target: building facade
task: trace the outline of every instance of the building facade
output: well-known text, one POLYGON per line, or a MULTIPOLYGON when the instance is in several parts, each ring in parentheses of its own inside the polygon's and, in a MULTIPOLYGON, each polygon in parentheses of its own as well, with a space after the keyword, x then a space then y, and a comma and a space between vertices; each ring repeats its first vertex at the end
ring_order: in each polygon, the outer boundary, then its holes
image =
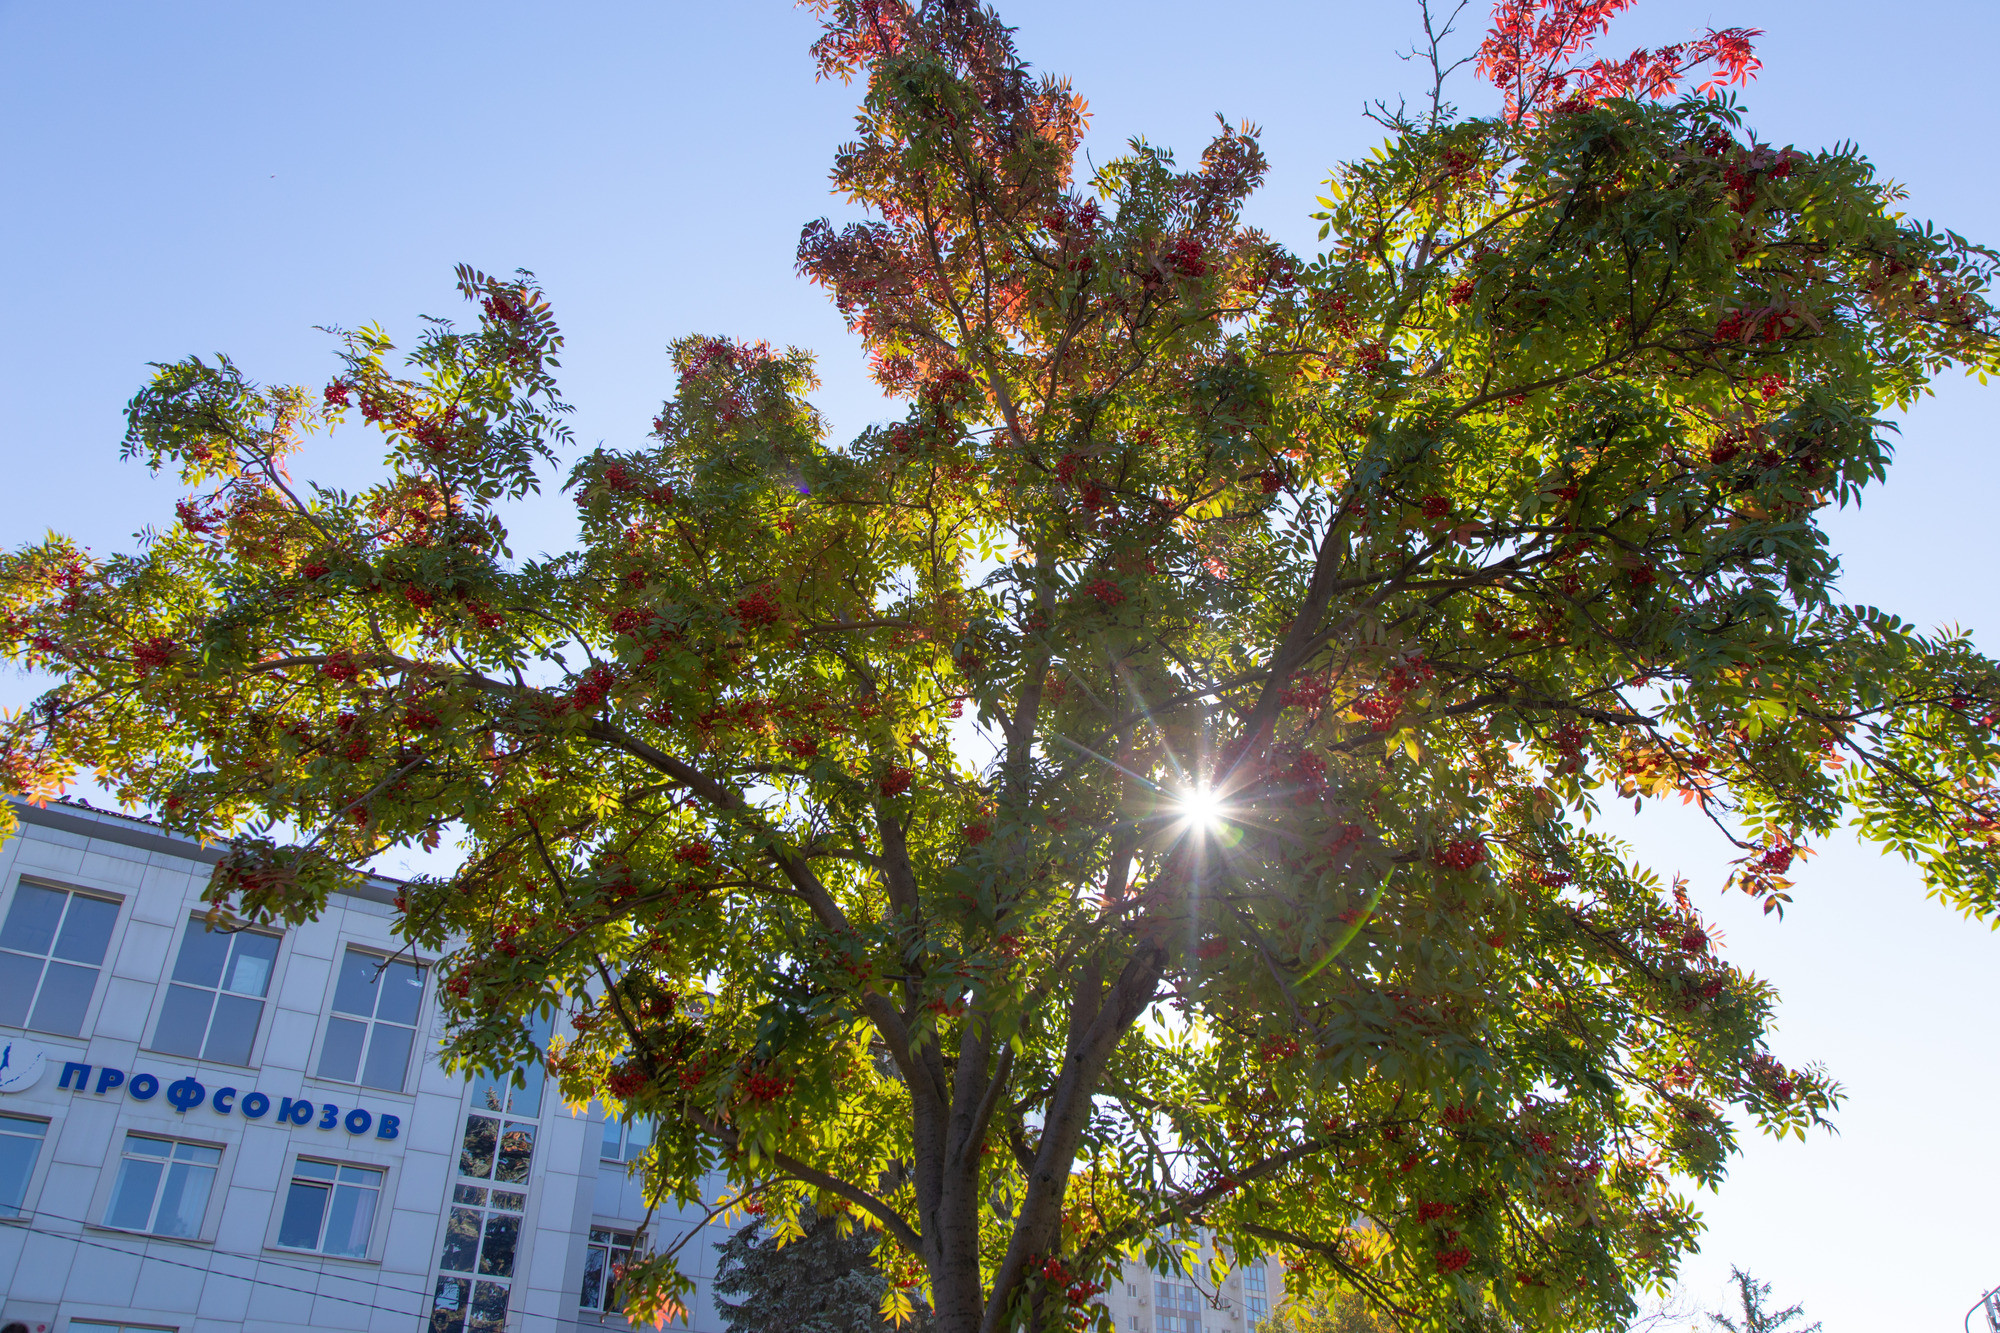
POLYGON ((1164 1275, 1149 1270, 1141 1261, 1127 1261, 1121 1273, 1093 1303, 1105 1306, 1118 1333, 1255 1333, 1277 1308, 1284 1294, 1283 1266, 1264 1260, 1237 1266, 1226 1249, 1218 1249, 1211 1233, 1201 1230, 1199 1259, 1189 1267, 1200 1277, 1180 1274, 1164 1275), (1207 1275, 1217 1268, 1224 1274, 1220 1281, 1212 1281, 1207 1275))
MULTIPOLYGON (((336 896, 321 919, 292 930, 208 931, 200 899, 214 854, 146 823, 82 806, 17 807, 22 829, 0 851, 0 1324, 17 1319, 35 1333, 263 1333, 332 1329, 459 1333, 620 1328, 614 1272, 647 1214, 626 1163, 646 1146, 646 1130, 567 1110, 538 1077, 521 1089, 447 1074, 435 1059, 441 1030, 435 959, 411 955, 393 932, 392 888, 372 885, 336 896)), ((710 1291, 721 1225, 664 1207, 650 1221, 654 1243, 671 1244, 700 1229, 678 1252, 698 1283, 689 1324, 698 1333, 721 1333, 710 1291)))

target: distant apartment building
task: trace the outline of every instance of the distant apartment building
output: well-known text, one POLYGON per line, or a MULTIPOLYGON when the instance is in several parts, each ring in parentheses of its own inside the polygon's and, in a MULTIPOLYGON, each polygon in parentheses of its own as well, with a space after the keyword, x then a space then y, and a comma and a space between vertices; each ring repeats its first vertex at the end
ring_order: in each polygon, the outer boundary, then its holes
POLYGON ((1094 1301, 1107 1309, 1119 1333, 1254 1333, 1276 1308, 1283 1294, 1283 1267, 1267 1260, 1236 1266, 1226 1251, 1217 1249, 1212 1234, 1202 1230, 1199 1261, 1192 1266, 1200 1277, 1157 1274, 1138 1261, 1125 1262, 1122 1273, 1094 1301), (1210 1283, 1205 1275, 1211 1260, 1220 1259, 1226 1275, 1219 1284, 1210 1283))
MULTIPOLYGON (((646 1146, 646 1130, 567 1110, 537 1075, 523 1089, 447 1074, 438 1064, 437 958, 410 954, 393 932, 392 887, 368 885, 335 897, 320 920, 289 930, 208 931, 200 898, 214 854, 144 822, 77 806, 16 807, 23 827, 0 851, 0 1325, 18 1319, 34 1333, 288 1333, 292 1330, 369 1330, 378 1333, 561 1333, 622 1325, 614 1276, 647 1211, 625 1164, 646 1146)), ((690 1325, 698 1333, 720 1333, 710 1287, 722 1228, 664 1208, 651 1221, 657 1244, 706 1228, 679 1252, 698 1283, 690 1325)))

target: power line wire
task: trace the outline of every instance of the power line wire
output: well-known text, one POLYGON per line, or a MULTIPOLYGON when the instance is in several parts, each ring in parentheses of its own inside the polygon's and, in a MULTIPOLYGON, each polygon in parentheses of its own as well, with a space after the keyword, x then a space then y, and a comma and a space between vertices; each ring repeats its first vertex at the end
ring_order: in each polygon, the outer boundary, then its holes
MULTIPOLYGON (((268 1260, 251 1256, 210 1255, 207 1267, 162 1257, 146 1250, 136 1251, 78 1234, 53 1230, 31 1224, 24 1229, 32 1233, 200 1273, 204 1275, 246 1282, 254 1287, 266 1287, 400 1315, 424 1316, 421 1303, 427 1292, 426 1288, 402 1289, 391 1283, 377 1283, 418 1299, 419 1306, 416 1310, 384 1306, 372 1302, 264 1280, 255 1275, 238 1274, 215 1268, 214 1260, 221 1257, 241 1257, 256 1265, 280 1268, 321 1277, 332 1276, 339 1280, 342 1275, 278 1260, 268 1260)), ((29 1216, 87 1225, 81 1219, 37 1211, 29 1216)))

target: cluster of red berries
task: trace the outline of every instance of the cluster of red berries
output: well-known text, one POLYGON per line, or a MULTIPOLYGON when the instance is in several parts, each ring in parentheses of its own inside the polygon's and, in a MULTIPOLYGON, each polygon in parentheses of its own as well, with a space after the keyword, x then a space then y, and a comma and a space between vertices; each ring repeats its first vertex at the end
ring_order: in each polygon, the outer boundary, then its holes
POLYGON ((172 639, 160 635, 133 644, 131 650, 137 675, 143 680, 153 671, 170 663, 175 656, 176 646, 172 639))
POLYGON ((886 797, 896 797, 908 791, 914 782, 914 773, 909 768, 897 767, 891 769, 879 784, 881 794, 886 797))
POLYGON ((680 846, 673 852, 673 858, 678 862, 691 865, 698 868, 705 867, 711 863, 713 856, 712 849, 704 843, 690 842, 680 846))
POLYGON ((1484 861, 1487 854, 1487 846, 1482 838, 1475 837, 1453 841, 1434 853, 1434 860, 1442 867, 1456 871, 1464 871, 1484 861))
POLYGON ((1205 257, 1201 243, 1195 237, 1183 236, 1175 241, 1168 249, 1166 255, 1167 264, 1177 276, 1185 278, 1198 278, 1206 276, 1210 271, 1210 266, 1205 257))
POLYGON ((643 1091, 648 1081, 646 1074, 629 1063, 615 1067, 606 1074, 605 1088, 621 1101, 629 1101, 643 1091))
POLYGON ((765 627, 776 624, 781 617, 779 609, 767 597, 764 590, 759 590, 740 600, 735 605, 735 613, 744 626, 765 627))
POLYGON ((1104 607, 1114 607, 1127 600, 1127 595, 1118 584, 1107 578, 1099 578, 1086 585, 1083 590, 1104 607))
POLYGON ((790 1094, 794 1085, 792 1080, 775 1075, 759 1072, 749 1074, 741 1084, 746 1096, 753 1102, 766 1103, 783 1099, 790 1094))
POLYGON ((1373 695, 1359 700, 1353 705, 1355 712, 1371 723, 1371 730, 1378 732, 1388 731, 1402 712, 1403 704, 1401 699, 1393 696, 1373 695))
POLYGON ((1258 1053, 1260 1060, 1267 1062, 1299 1056, 1302 1048, 1296 1038, 1284 1035, 1272 1035, 1264 1038, 1260 1045, 1258 1053))

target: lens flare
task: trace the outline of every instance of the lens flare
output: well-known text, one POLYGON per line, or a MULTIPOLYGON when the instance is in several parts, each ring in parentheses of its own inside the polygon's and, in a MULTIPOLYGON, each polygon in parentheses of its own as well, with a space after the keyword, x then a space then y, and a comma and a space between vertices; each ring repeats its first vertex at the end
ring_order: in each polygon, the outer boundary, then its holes
POLYGON ((1192 823, 1205 828, 1212 828, 1220 823, 1223 815, 1223 801, 1218 793, 1204 785, 1181 792, 1178 803, 1185 817, 1192 823))

